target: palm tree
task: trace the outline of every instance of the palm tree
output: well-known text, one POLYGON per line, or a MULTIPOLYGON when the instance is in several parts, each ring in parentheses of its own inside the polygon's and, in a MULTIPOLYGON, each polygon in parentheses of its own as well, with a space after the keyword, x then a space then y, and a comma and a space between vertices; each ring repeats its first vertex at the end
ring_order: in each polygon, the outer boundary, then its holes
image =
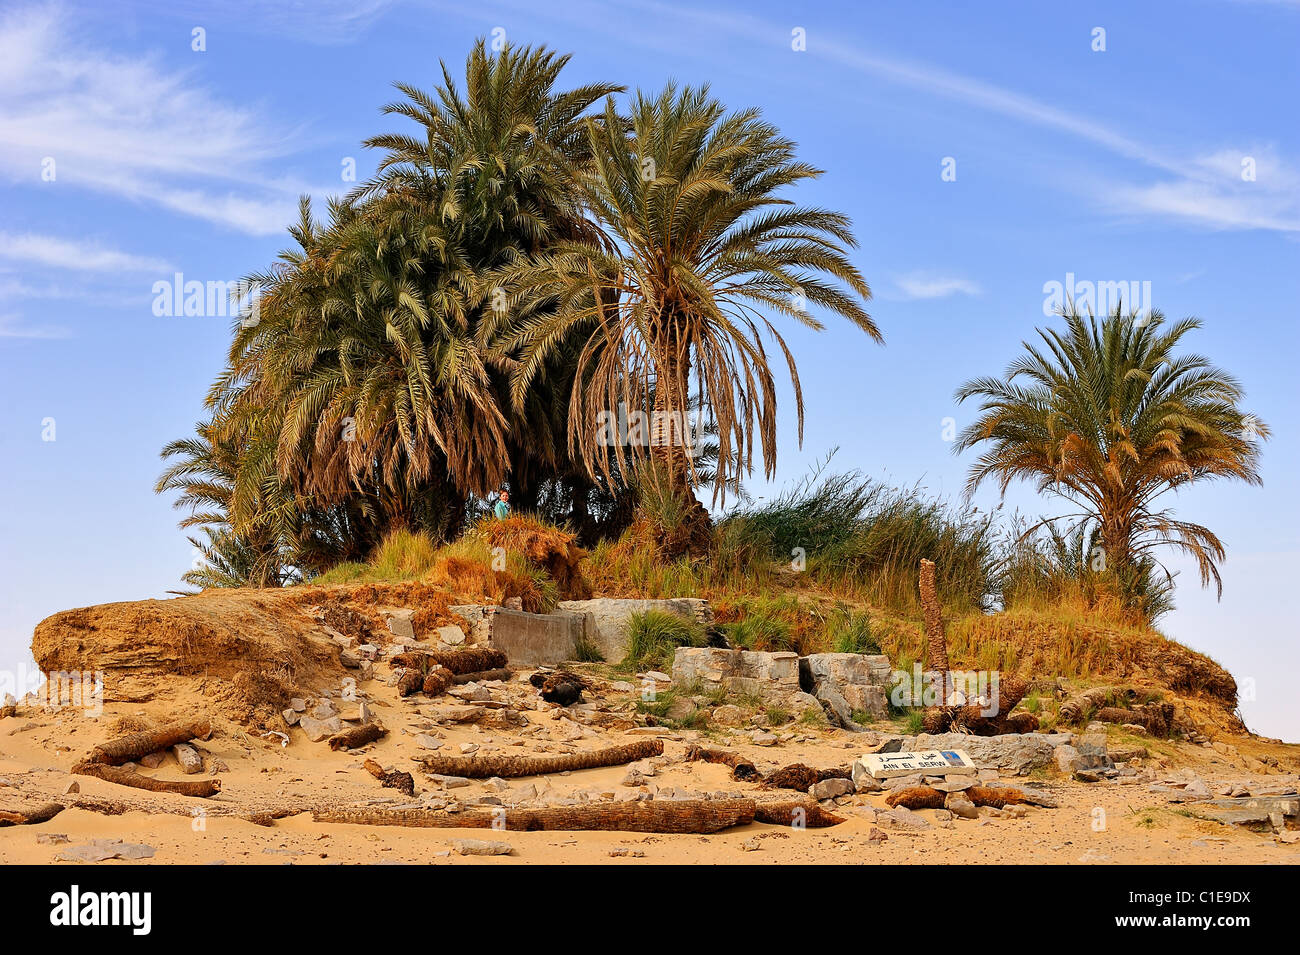
POLYGON ((568 59, 543 50, 509 48, 491 56, 481 42, 467 59, 465 96, 444 66, 444 86, 431 95, 401 84, 405 99, 384 109, 418 121, 424 136, 384 135, 366 144, 387 151, 374 178, 345 200, 332 201, 325 224, 315 222, 306 199, 291 233, 300 248, 283 253, 275 267, 248 280, 261 289, 260 322, 236 329, 228 368, 209 394, 209 404, 241 437, 241 460, 231 507, 235 527, 253 520, 261 488, 276 480, 290 485, 294 497, 325 506, 361 505, 380 526, 421 526, 438 536, 453 536, 470 497, 545 471, 563 471, 544 390, 560 388, 567 403, 565 367, 549 368, 529 400, 513 407, 508 400, 506 359, 486 345, 481 318, 498 300, 482 278, 490 269, 554 241, 591 231, 577 202, 573 174, 587 159, 583 114, 592 103, 620 87, 600 83, 565 92, 553 88, 568 59))
POLYGON ((717 465, 713 478, 715 497, 739 486, 742 473, 752 469, 755 443, 760 446, 767 476, 776 468, 775 383, 762 333, 768 332, 790 366, 802 439, 803 403, 793 359, 768 315, 776 312, 818 331, 824 326, 806 309, 809 303, 844 316, 879 342, 880 333, 862 306, 871 291, 846 254, 856 244, 848 218, 837 212, 795 205, 778 194, 783 188, 820 175, 820 171, 796 159, 795 145, 752 109, 729 114, 705 89, 668 86, 657 96, 635 95, 629 119, 620 118, 610 97, 602 121, 586 120, 592 163, 580 182, 582 201, 599 222, 601 234, 575 236, 501 270, 499 284, 509 290, 510 315, 496 317, 499 348, 513 363, 512 398, 518 406, 557 349, 577 345, 576 382, 569 402, 567 431, 570 451, 591 474, 633 473, 622 443, 603 443, 596 421, 621 407, 654 411, 653 453, 679 491, 693 499, 694 462, 665 430, 685 423, 692 392, 699 394, 717 428, 717 465))
POLYGON ((1267 426, 1238 407, 1243 393, 1238 381, 1200 355, 1175 353, 1183 337, 1202 324, 1192 317, 1168 325, 1158 310, 1143 318, 1117 308, 1102 320, 1079 314, 1072 304, 1063 311, 1065 329, 1038 330, 1042 345, 1024 342, 1025 354, 1010 364, 1003 378, 977 378, 957 389, 956 399, 982 398, 979 417, 963 430, 955 446, 956 453, 980 446, 984 451, 970 469, 966 490, 969 496, 985 479, 997 479, 1004 494, 1013 479, 1033 480, 1039 490, 1065 497, 1081 510, 1049 520, 1096 521, 1104 565, 1121 580, 1134 574, 1157 548, 1172 547, 1195 558, 1203 586, 1214 581, 1221 595, 1222 584, 1217 565, 1225 555, 1223 542, 1206 527, 1177 519, 1159 503, 1164 495, 1196 482, 1225 478, 1260 484, 1258 438, 1267 438, 1267 426))

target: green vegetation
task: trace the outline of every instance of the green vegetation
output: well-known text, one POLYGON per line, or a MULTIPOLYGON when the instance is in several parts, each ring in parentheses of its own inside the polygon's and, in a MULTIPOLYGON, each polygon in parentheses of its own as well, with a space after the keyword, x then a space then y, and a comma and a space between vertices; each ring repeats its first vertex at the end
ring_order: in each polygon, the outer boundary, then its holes
POLYGON ((705 636, 702 627, 694 621, 674 614, 656 610, 649 610, 644 612, 633 614, 628 624, 628 652, 624 663, 626 667, 638 669, 652 668, 664 671, 670 671, 675 650, 681 646, 696 647, 705 646, 705 636))

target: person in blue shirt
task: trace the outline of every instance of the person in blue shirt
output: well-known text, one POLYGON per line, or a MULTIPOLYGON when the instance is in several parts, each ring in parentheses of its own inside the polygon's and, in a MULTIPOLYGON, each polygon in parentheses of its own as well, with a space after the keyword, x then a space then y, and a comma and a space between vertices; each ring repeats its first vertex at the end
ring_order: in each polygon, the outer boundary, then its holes
POLYGON ((499 493, 499 497, 493 508, 496 519, 503 520, 509 515, 509 495, 507 490, 503 489, 499 493))

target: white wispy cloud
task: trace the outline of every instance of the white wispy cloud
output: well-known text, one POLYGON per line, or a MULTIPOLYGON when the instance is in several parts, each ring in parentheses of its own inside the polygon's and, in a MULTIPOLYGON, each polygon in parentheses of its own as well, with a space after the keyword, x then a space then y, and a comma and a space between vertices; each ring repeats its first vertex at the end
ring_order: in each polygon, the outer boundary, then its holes
POLYGON ((0 258, 47 267, 83 272, 132 272, 155 273, 171 271, 171 267, 166 261, 154 257, 137 255, 96 244, 31 233, 15 234, 0 232, 0 258))
POLYGON ((69 330, 58 326, 38 326, 25 324, 21 317, 11 314, 0 314, 0 339, 7 338, 30 339, 61 339, 70 337, 69 330))
POLYGON ((152 59, 120 56, 71 31, 78 20, 49 5, 14 9, 0 18, 0 175, 39 188, 81 187, 147 203, 254 234, 278 233, 292 218, 298 193, 313 190, 265 176, 264 162, 292 151, 298 130, 275 125, 249 108, 228 103, 207 90, 186 72, 165 69, 152 59), (42 181, 45 160, 53 160, 54 182, 42 181))
MULTIPOLYGON (((1150 137, 1090 118, 1094 111, 1063 106, 932 63, 882 54, 854 39, 817 34, 810 38, 809 55, 829 60, 857 74, 869 76, 1082 141, 1141 168, 1130 177, 1097 179, 1089 184, 1094 202, 1108 211, 1168 219, 1210 228, 1266 229, 1290 233, 1300 230, 1300 193, 1294 175, 1261 176, 1247 190, 1240 181, 1240 158, 1258 153, 1249 149, 1224 149, 1208 155, 1204 150, 1157 148, 1150 137), (1229 175, 1227 158, 1238 164, 1229 175)), ((731 10, 711 10, 652 0, 625 0, 621 17, 592 16, 593 8, 578 1, 552 9, 545 14, 620 36, 621 41, 652 49, 662 47, 670 30, 674 46, 686 35, 729 36, 764 45, 789 34, 790 26, 731 10), (627 31, 623 25, 633 17, 642 25, 657 24, 665 29, 627 31)), ((514 10, 520 5, 508 2, 496 6, 514 10)), ((1279 171, 1291 165, 1273 158, 1279 171)), ((1078 183, 1060 183, 1073 190, 1078 183)))
POLYGON ((961 277, 925 272, 914 272, 898 276, 893 280, 901 293, 899 297, 909 300, 922 300, 943 298, 955 295, 979 296, 983 290, 977 283, 961 277))

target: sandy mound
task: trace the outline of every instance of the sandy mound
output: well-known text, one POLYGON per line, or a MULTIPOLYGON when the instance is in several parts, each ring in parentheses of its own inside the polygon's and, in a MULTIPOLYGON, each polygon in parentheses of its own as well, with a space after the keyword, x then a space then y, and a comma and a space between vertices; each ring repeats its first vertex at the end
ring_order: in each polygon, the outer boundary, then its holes
POLYGON ((302 683, 315 684, 341 668, 338 644, 325 635, 287 591, 214 591, 190 597, 107 604, 61 612, 42 621, 34 631, 31 651, 42 671, 103 671, 104 700, 137 702, 189 698, 198 690, 223 715, 239 721, 268 719, 302 683))

